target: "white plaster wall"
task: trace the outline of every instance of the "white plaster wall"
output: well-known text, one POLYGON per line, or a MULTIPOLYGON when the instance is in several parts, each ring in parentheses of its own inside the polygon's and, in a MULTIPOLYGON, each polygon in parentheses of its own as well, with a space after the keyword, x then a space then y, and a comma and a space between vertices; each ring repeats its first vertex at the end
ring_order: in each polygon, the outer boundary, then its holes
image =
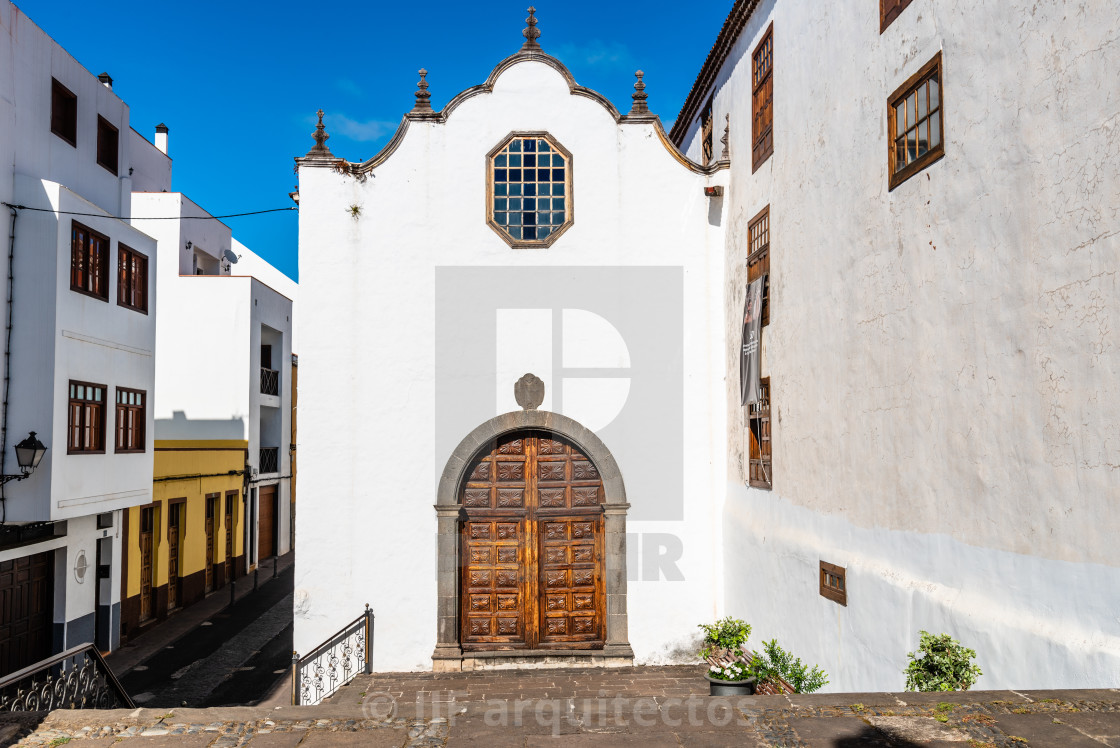
POLYGON ((132 174, 132 191, 137 192, 171 192, 172 159, 136 130, 129 127, 128 135, 130 142, 131 165, 134 170, 132 174))
MULTIPOLYGON (((115 387, 141 389, 152 395, 154 385, 155 317, 117 305, 116 259, 119 242, 149 256, 149 273, 156 272, 154 241, 128 224, 100 214, 99 208, 56 183, 17 176, 15 194, 22 204, 59 211, 96 214, 80 217, 83 224, 111 238, 108 301, 70 291, 71 216, 23 210, 17 226, 17 276, 20 286, 13 337, 11 413, 9 419, 9 448, 33 428, 49 450, 32 478, 7 486, 6 512, 8 521, 37 521, 64 519, 108 511, 150 501, 153 454, 150 449, 140 454, 114 454, 115 387), (105 454, 67 454, 68 384, 71 379, 105 385, 105 454)), ((149 309, 154 311, 157 297, 154 289, 149 289, 149 309)), ((148 434, 152 433, 152 412, 148 408, 148 434)))
POLYGON ((252 308, 251 279, 189 275, 189 254, 184 248, 188 240, 203 246, 230 246, 229 228, 214 220, 154 220, 167 216, 201 215, 205 213, 179 193, 137 193, 133 195, 135 224, 156 237, 161 261, 156 277, 161 300, 161 312, 158 316, 159 351, 156 361, 157 386, 154 401, 157 439, 249 438, 251 384, 260 380, 251 369, 251 338, 252 308), (180 275, 185 261, 187 274, 180 275))
POLYGON ((1116 397, 1120 357, 1111 334, 1120 321, 1118 217, 1120 202, 1120 105, 1111 71, 1120 63, 1120 22, 1107 3, 914 2, 881 36, 875 5, 849 0, 830 4, 762 3, 716 82, 716 112, 731 111, 733 160, 728 229, 727 381, 729 494, 724 515, 725 610, 755 623, 755 641, 774 636, 832 674, 831 690, 898 689, 919 629, 950 632, 979 651, 981 688, 1115 686, 1120 672, 1120 551, 1113 540, 1120 526, 1120 398, 1116 397), (744 488, 745 422, 738 400, 737 350, 750 218, 770 204, 772 319, 762 338, 773 395, 774 491, 744 488), (892 192, 887 190, 886 98, 939 50, 943 53, 946 157, 892 192), (775 153, 753 176, 750 163, 750 52, 771 19, 775 36, 775 153), (849 605, 845 609, 818 596, 818 560, 848 567, 849 605))
MULTIPOLYGON (((6 0, 0 4, 0 106, 0 133, 0 163, 4 171, 35 176, 63 184, 111 215, 127 215, 129 187, 128 170, 130 161, 129 108, 124 102, 47 35, 14 5, 6 0), (77 145, 73 146, 50 131, 52 75, 77 96, 77 145), (119 129, 118 177, 96 163, 97 118, 99 114, 119 129)), ((13 185, 9 178, 0 178, 0 199, 8 200, 13 185)))
MULTIPOLYGON (((234 244, 230 229, 181 193, 134 193, 134 222, 157 238, 162 262, 157 277, 162 303, 158 329, 159 351, 156 362, 155 439, 246 439, 249 443, 249 468, 259 467, 261 409, 260 374, 261 325, 265 325, 279 332, 281 344, 274 352, 274 363, 290 361, 292 334, 292 300, 249 275, 191 275, 191 254, 196 251, 216 259, 234 244), (180 216, 180 220, 159 220, 167 216, 180 216)), ((281 552, 290 550, 290 478, 290 452, 291 386, 289 366, 281 366, 281 395, 275 402, 281 424, 280 462, 281 552)))
MULTIPOLYGON (((280 554, 285 553, 291 548, 290 486, 291 482, 291 381, 292 301, 253 277, 251 281, 250 366, 251 370, 249 400, 250 423, 255 424, 249 433, 249 460, 252 467, 259 468, 259 450, 262 446, 279 448, 279 479, 260 479, 253 485, 260 486, 274 483, 279 486, 279 521, 278 544, 280 554), (260 394, 260 350, 263 326, 270 328, 280 335, 280 345, 273 348, 273 366, 278 368, 280 381, 280 399, 260 394), (262 439, 261 429, 266 421, 261 412, 266 408, 271 409, 270 419, 280 423, 278 444, 274 438, 262 439), (263 400, 274 402, 275 406, 263 404, 263 400)), ((274 334, 270 339, 277 340, 274 334)))
POLYGON ((292 352, 299 354, 298 318, 298 283, 279 270, 251 249, 234 238, 232 242, 232 252, 241 258, 230 270, 230 274, 250 276, 292 301, 292 352))
MULTIPOLYGON (((681 522, 629 523, 628 532, 674 533, 684 544, 681 583, 634 581, 629 582, 629 635, 640 662, 672 659, 683 640, 691 641, 696 624, 714 614, 716 547, 713 503, 706 498, 723 489, 722 233, 720 205, 711 208, 701 189, 712 180, 687 170, 666 150, 649 124, 618 125, 600 103, 571 95, 563 77, 543 64, 523 61, 501 74, 492 93, 465 100, 444 125, 413 122, 399 149, 363 184, 324 168, 300 168, 301 405, 299 555, 296 569, 295 648, 305 652, 357 615, 368 601, 377 613, 375 669, 430 669, 436 631, 435 479, 449 454, 435 451, 435 270, 440 267, 667 266, 684 268, 684 456, 687 495, 681 522), (486 225, 485 155, 512 131, 546 130, 573 154, 575 224, 547 250, 512 250, 486 225), (360 218, 350 218, 350 205, 362 206, 360 218)), ((639 506, 644 498, 628 484, 630 502, 639 506)), ((624 481, 633 466, 620 459, 624 481)), ((449 436, 452 447, 466 432, 449 436)))

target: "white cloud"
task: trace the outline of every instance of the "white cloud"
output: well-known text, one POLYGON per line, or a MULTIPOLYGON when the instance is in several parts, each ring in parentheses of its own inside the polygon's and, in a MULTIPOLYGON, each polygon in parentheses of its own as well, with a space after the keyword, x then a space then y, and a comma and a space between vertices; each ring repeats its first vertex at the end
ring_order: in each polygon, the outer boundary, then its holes
POLYGON ((581 45, 567 44, 558 47, 556 57, 566 64, 574 66, 609 68, 621 68, 631 72, 635 69, 633 56, 629 50, 624 44, 617 42, 604 42, 600 40, 593 40, 581 45))
POLYGON ((364 91, 353 81, 343 77, 335 82, 336 87, 342 91, 355 97, 360 97, 364 96, 364 91))
POLYGON ((393 133, 398 126, 398 122, 384 121, 374 119, 363 121, 356 120, 340 113, 330 114, 325 122, 328 132, 335 132, 351 140, 364 142, 369 141, 375 141, 393 133))

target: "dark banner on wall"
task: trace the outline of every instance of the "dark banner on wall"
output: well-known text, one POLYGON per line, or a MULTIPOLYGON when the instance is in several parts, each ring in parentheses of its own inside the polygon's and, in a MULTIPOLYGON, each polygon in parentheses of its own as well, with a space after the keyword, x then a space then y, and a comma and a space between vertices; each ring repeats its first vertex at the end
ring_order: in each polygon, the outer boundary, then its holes
POLYGON ((741 357, 741 379, 742 405, 758 402, 760 391, 760 339, 762 308, 762 295, 767 275, 763 274, 748 285, 744 309, 741 357))

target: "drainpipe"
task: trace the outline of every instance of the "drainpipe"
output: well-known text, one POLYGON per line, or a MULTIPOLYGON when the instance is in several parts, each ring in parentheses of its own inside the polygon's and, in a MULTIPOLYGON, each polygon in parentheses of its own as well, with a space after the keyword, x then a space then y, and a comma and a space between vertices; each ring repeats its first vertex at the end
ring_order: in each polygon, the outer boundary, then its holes
MULTIPOLYGON (((13 308, 14 288, 14 251, 18 211, 16 207, 9 205, 11 219, 10 224, 8 266, 7 316, 6 322, 4 356, 3 414, 0 420, 0 474, 6 473, 6 446, 10 377, 10 354, 14 307, 13 308)), ((4 485, 0 483, 0 525, 4 524, 6 517, 6 490, 4 485)))

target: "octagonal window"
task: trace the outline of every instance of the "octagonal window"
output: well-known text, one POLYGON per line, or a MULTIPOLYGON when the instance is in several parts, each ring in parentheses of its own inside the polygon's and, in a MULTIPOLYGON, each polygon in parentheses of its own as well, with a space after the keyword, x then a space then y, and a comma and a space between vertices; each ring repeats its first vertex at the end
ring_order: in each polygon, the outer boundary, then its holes
POLYGON ((512 247, 548 246, 572 223, 572 155, 545 133, 513 133, 488 155, 488 176, 490 200, 488 222, 512 247))

